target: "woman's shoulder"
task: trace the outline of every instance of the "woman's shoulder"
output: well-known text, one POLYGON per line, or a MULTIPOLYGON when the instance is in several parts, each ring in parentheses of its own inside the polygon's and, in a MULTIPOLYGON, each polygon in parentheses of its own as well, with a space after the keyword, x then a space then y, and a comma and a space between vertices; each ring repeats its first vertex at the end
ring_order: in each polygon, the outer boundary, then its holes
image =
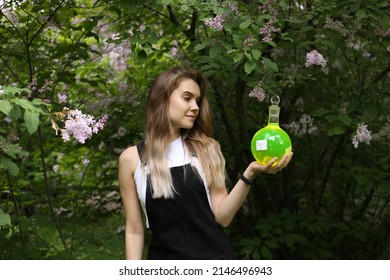
POLYGON ((134 172, 136 168, 139 161, 139 157, 136 144, 135 146, 131 146, 122 151, 122 152, 119 157, 119 165, 125 167, 125 169, 129 170, 129 169, 133 171, 134 172))

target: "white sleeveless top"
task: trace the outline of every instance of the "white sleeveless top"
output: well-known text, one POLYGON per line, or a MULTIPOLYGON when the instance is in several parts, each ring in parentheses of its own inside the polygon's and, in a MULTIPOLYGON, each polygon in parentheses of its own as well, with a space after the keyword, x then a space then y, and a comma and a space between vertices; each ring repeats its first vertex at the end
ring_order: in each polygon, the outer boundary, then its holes
MULTIPOLYGON (((209 204, 211 208, 211 202, 209 189, 206 182, 204 173, 200 163, 197 157, 190 154, 186 148, 182 140, 181 135, 179 138, 169 144, 167 155, 168 167, 170 168, 179 166, 183 166, 189 164, 196 168, 202 179, 204 183, 209 204)), ((134 179, 136 186, 137 190, 138 198, 140 202, 146 218, 146 226, 149 227, 147 214, 146 209, 146 200, 147 176, 150 172, 147 165, 146 167, 142 166, 140 159, 134 174, 134 179)))

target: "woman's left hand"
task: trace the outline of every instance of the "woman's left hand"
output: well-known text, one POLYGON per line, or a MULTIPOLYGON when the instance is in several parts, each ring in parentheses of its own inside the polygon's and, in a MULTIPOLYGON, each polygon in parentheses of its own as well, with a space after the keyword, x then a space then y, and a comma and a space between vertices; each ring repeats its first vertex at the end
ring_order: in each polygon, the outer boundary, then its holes
POLYGON ((252 176, 249 177, 254 177, 259 173, 264 173, 275 174, 281 171, 286 167, 287 167, 292 158, 293 154, 292 152, 289 153, 284 155, 280 161, 274 166, 273 167, 274 163, 279 159, 276 157, 270 160, 267 164, 263 165, 258 163, 257 161, 253 161, 248 167, 249 170, 247 170, 252 176))

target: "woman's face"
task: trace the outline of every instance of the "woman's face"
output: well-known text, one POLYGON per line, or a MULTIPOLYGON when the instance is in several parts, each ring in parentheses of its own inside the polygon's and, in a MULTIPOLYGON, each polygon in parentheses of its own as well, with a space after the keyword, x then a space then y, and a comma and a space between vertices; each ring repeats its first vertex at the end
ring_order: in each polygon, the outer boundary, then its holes
POLYGON ((185 79, 180 82, 178 86, 171 94, 169 100, 168 108, 168 112, 171 123, 174 130, 173 132, 179 136, 181 129, 190 129, 192 128, 197 117, 199 112, 199 102, 201 98, 200 88, 196 82, 191 79, 185 79))

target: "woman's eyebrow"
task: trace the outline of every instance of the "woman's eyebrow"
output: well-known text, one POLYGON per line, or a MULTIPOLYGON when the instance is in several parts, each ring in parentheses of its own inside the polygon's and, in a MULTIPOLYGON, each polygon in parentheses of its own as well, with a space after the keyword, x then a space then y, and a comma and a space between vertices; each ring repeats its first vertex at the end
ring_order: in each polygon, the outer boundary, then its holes
POLYGON ((184 91, 183 94, 188 94, 192 96, 192 97, 197 96, 197 98, 200 98, 200 95, 198 96, 195 94, 189 91, 184 91))

